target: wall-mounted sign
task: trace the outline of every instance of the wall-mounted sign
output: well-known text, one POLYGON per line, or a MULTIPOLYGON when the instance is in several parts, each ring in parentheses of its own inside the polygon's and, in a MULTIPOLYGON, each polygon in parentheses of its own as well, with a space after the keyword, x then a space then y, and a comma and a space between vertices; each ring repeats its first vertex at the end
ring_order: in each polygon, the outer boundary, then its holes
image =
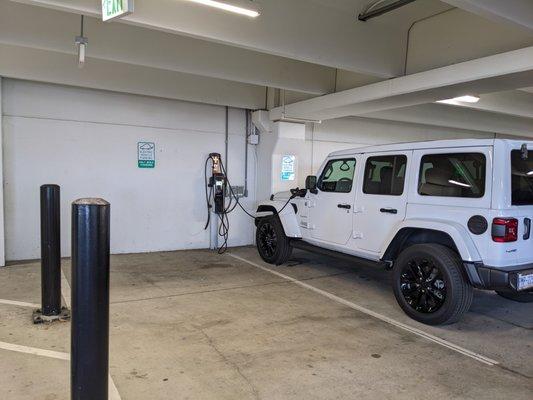
POLYGON ((283 157, 282 155, 281 176, 281 180, 284 181, 294 181, 295 179, 295 163, 296 157, 293 155, 284 155, 283 157))
POLYGON ((137 151, 138 149, 138 168, 155 168, 155 143, 151 142, 138 142, 137 151))
POLYGON ((134 9, 134 0, 102 0, 102 21, 109 21, 113 19, 122 17, 132 13, 134 9))

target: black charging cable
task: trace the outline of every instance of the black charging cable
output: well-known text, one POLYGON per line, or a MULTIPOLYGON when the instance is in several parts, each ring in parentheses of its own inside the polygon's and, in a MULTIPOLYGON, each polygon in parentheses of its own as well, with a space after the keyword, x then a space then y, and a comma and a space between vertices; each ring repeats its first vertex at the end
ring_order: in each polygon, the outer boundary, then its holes
MULTIPOLYGON (((220 162, 221 168, 225 178, 230 195, 230 200, 222 213, 218 215, 220 221, 220 225, 218 229, 218 235, 224 239, 223 243, 218 249, 218 254, 222 254, 226 252, 228 247, 229 232, 230 226, 228 215, 235 210, 237 206, 241 208, 243 212, 251 218, 255 220, 256 216, 248 212, 242 205, 239 198, 235 193, 233 188, 228 178, 227 172, 221 159, 220 162), (236 204, 232 204, 234 200, 236 204)), ((207 220, 204 229, 205 231, 207 229, 211 221, 211 202, 213 191, 213 187, 208 185, 207 166, 211 157, 207 157, 204 168, 205 193, 207 206, 207 220), (207 190, 209 186, 211 190, 207 190)), ((289 204, 291 200, 300 195, 300 189, 291 190, 291 195, 290 197, 279 211, 277 211, 272 215, 279 215, 289 204)))
POLYGON ((205 194, 207 207, 207 220, 203 230, 207 229, 210 223, 211 217, 211 199, 213 191, 213 186, 209 187, 207 175, 207 166, 210 159, 210 157, 208 157, 205 162, 204 169, 205 194))

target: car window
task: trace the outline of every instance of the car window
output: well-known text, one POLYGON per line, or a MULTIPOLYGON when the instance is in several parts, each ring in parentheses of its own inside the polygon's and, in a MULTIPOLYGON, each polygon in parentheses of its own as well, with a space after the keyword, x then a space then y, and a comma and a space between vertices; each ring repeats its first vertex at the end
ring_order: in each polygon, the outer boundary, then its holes
POLYGON ((512 205, 533 205, 533 151, 529 151, 525 153, 519 150, 514 150, 511 152, 512 192, 512 205))
POLYGON ((393 195, 398 196, 403 194, 404 188, 407 159, 406 155, 393 155, 387 156, 368 157, 365 168, 365 175, 363 187, 363 192, 367 194, 382 195, 393 195))
POLYGON ((468 198, 480 198, 484 196, 485 191, 486 159, 484 154, 478 153, 452 153, 450 154, 429 154, 423 156, 421 162, 418 186, 418 194, 425 196, 457 197, 468 198))
POLYGON ((318 181, 317 186, 319 190, 326 192, 332 192, 349 193, 352 188, 354 174, 355 170, 356 160, 352 158, 348 159, 340 159, 328 161, 318 181))

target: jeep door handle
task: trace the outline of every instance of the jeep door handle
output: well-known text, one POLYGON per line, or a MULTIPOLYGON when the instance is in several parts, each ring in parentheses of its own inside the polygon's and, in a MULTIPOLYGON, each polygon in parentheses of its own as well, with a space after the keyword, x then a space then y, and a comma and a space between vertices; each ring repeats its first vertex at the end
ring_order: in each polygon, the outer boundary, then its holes
POLYGON ((389 208, 381 208, 380 211, 381 213, 385 213, 396 214, 398 213, 398 211, 397 209, 389 208))
POLYGON ((347 209, 351 209, 351 205, 347 204, 338 204, 337 206, 338 208, 347 209))

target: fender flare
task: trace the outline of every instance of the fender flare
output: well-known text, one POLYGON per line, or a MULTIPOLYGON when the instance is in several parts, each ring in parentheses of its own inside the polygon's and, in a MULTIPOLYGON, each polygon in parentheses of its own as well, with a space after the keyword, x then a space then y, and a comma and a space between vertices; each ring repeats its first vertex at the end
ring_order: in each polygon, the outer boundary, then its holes
POLYGON ((394 240, 399 232, 404 229, 421 229, 441 232, 447 234, 453 241, 463 261, 474 262, 478 262, 482 259, 470 235, 462 225, 453 221, 434 219, 425 218, 423 219, 408 219, 404 220, 398 224, 387 239, 385 247, 379 257, 383 257, 391 244, 394 240))
POLYGON ((289 203, 281 212, 279 212, 285 205, 287 200, 274 200, 268 201, 261 202, 258 206, 256 214, 256 223, 259 218, 271 216, 277 214, 284 230, 286 236, 290 238, 302 238, 302 234, 299 226, 298 221, 294 208, 289 203))

